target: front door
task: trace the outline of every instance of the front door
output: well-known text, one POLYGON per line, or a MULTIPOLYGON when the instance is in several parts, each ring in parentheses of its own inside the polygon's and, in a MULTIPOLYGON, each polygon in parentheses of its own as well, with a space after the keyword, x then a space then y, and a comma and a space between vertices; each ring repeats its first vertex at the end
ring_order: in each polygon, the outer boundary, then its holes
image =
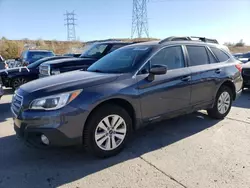
POLYGON ((140 73, 142 74, 137 75, 139 98, 140 96, 141 108, 142 116, 144 121, 149 121, 160 118, 164 115, 173 112, 184 109, 189 106, 191 93, 191 87, 189 83, 191 79, 190 74, 190 70, 186 66, 185 60, 183 53, 182 46, 170 46, 160 50, 157 54, 153 56, 140 73), (165 65, 168 69, 166 75, 156 75, 153 81, 147 81, 148 74, 144 71, 149 69, 146 67, 150 67, 153 65, 165 65))

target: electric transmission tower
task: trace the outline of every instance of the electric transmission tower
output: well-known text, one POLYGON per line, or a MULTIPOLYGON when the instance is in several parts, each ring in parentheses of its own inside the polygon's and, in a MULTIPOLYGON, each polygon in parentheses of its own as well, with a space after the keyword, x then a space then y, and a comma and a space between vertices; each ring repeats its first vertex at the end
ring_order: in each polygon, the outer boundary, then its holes
POLYGON ((76 21, 75 16, 76 15, 73 10, 73 12, 68 12, 67 10, 66 14, 63 14, 67 17, 65 18, 66 24, 65 24, 67 27, 67 39, 68 41, 72 41, 76 40, 76 36, 75 27, 76 23, 75 25, 75 19, 76 21))
POLYGON ((141 38, 145 36, 148 38, 149 38, 148 24, 147 11, 147 4, 148 0, 133 0, 133 4, 132 19, 132 25, 131 34, 131 38, 133 38, 136 36, 137 38, 141 38))

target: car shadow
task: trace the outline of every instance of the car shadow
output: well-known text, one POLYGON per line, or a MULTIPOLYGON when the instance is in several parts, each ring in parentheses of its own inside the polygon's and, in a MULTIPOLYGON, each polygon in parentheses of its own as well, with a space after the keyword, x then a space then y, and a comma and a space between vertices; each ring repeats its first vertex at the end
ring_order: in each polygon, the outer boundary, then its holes
POLYGON ((242 93, 240 97, 235 101, 234 101, 232 105, 235 107, 245 108, 249 108, 250 110, 250 89, 245 89, 242 93))
POLYGON ((4 95, 10 95, 14 94, 14 92, 12 88, 4 88, 4 95))
POLYGON ((65 148, 49 150, 41 150, 25 147, 23 143, 17 140, 14 135, 0 138, 0 147, 3 152, 1 157, 0 164, 2 170, 0 170, 0 187, 37 187, 58 187, 78 180, 113 166, 141 156, 147 153, 160 149, 183 139, 194 135, 202 131, 205 131, 219 122, 219 121, 211 119, 204 114, 199 112, 195 113, 148 126, 135 132, 129 143, 127 148, 122 152, 116 156, 105 159, 97 159, 88 155, 80 148, 65 148))

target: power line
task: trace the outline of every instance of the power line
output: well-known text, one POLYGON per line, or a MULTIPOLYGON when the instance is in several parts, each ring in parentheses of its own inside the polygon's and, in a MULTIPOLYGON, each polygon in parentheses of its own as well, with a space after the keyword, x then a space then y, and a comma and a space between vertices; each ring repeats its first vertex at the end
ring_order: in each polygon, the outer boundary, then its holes
POLYGON ((75 22, 76 19, 75 18, 76 15, 73 10, 73 12, 68 12, 67 10, 66 14, 64 14, 66 17, 65 22, 66 20, 66 24, 65 24, 67 27, 67 40, 70 41, 75 41, 76 39, 75 22))
POLYGON ((141 38, 144 36, 148 38, 149 38, 148 24, 147 11, 147 4, 148 0, 133 0, 133 4, 132 19, 131 37, 132 38, 134 38, 136 36, 137 38, 141 38))

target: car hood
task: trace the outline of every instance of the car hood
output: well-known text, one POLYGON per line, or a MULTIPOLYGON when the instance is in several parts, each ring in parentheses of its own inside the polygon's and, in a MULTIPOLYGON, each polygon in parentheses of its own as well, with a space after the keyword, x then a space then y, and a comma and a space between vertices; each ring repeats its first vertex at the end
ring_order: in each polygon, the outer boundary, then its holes
POLYGON ((89 58, 66 58, 64 59, 54 60, 43 63, 42 65, 49 65, 47 64, 51 65, 55 65, 63 63, 72 62, 73 60, 73 62, 88 61, 94 61, 97 59, 89 58))
POLYGON ((28 93, 31 93, 35 95, 38 93, 41 95, 41 93, 47 94, 52 94, 57 93, 74 90, 81 89, 82 89, 93 86, 102 84, 116 80, 119 76, 118 74, 107 74, 91 72, 83 71, 73 71, 66 73, 57 75, 43 78, 36 80, 30 82, 21 86, 20 89, 28 93))

